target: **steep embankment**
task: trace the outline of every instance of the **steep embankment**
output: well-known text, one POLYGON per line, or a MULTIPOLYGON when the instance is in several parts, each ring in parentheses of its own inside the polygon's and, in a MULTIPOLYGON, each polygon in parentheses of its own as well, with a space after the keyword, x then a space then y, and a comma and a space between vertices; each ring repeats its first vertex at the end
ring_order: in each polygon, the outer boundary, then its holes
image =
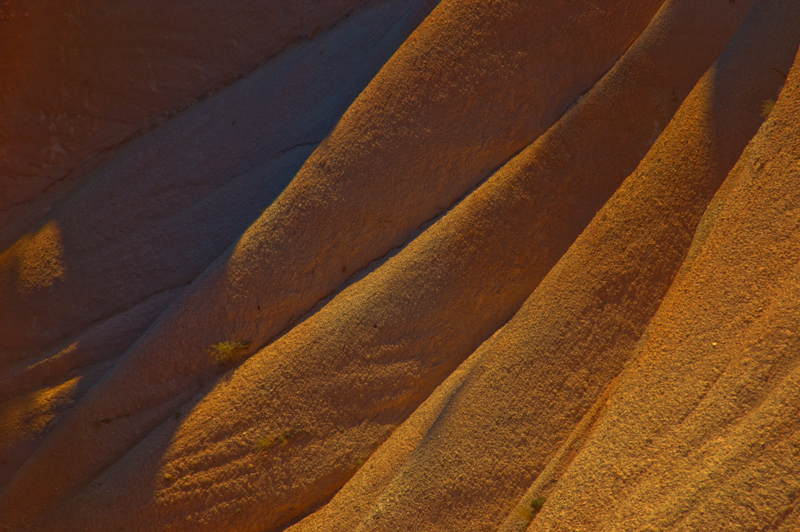
POLYGON ((205 380, 220 371, 208 351, 212 345, 227 340, 250 342, 254 351, 347 279, 352 273, 404 241, 419 225, 439 213, 546 129, 578 94, 593 84, 645 26, 660 2, 619 2, 601 11, 591 6, 544 5, 512 2, 489 5, 482 2, 444 2, 403 45, 343 116, 336 128, 305 164, 284 193, 244 235, 231 254, 220 259, 154 324, 98 386, 79 403, 12 481, 0 506, 24 522, 40 509, 72 492, 108 466, 189 397, 205 380), (588 35, 585 43, 574 47, 571 32, 578 29, 588 35), (45 486, 37 479, 47 469, 49 481, 45 486))

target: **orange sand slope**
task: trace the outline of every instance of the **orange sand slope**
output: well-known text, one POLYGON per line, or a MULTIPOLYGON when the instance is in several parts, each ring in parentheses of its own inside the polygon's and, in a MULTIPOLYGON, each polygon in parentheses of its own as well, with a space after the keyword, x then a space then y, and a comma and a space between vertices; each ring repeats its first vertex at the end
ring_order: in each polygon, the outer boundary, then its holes
POLYGON ((100 2, 73 0, 60 8, 69 23, 40 40, 57 19, 12 1, 0 8, 15 81, 0 95, 0 113, 9 125, 1 135, 0 325, 0 531, 281 531, 796 530, 800 524, 800 4, 795 0, 615 0, 602 3, 460 0, 373 0, 325 2, 233 2, 223 17, 211 4, 185 17, 165 5, 138 0, 114 12, 100 2), (154 69, 151 91, 142 76, 147 63, 154 69), (90 125, 75 109, 92 108, 90 125), (109 20, 131 22, 111 33, 109 20))

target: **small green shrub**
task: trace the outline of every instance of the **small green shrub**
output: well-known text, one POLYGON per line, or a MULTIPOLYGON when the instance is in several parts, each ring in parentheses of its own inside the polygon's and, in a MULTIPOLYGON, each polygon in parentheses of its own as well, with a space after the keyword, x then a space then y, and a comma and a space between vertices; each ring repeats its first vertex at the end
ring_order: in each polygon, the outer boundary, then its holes
POLYGON ((537 497, 532 499, 530 503, 530 509, 533 516, 535 517, 542 508, 546 501, 546 497, 537 497))
POLYGON ((530 501, 529 505, 520 504, 515 507, 516 513, 524 520, 528 522, 532 521, 542 508, 546 501, 546 497, 536 497, 530 501))
POLYGON ((214 345, 210 348, 210 352, 213 358, 220 364, 228 363, 236 360, 240 354, 250 346, 250 342, 232 341, 225 341, 214 345))

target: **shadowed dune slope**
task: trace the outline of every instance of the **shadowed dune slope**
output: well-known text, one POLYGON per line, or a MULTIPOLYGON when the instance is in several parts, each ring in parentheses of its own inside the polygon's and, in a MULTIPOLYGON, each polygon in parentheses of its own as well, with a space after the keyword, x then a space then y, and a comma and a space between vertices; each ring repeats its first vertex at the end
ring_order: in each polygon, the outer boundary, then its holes
POLYGON ((257 67, 292 43, 311 38, 370 0, 281 0, 177 1, 139 0, 132 2, 107 2, 103 0, 64 0, 56 2, 5 0, 0 7, 0 124, 0 249, 7 248, 9 233, 20 233, 75 184, 82 166, 91 166, 100 153, 120 143, 257 67))
MULTIPOLYGON (((59 499, 100 471, 153 428, 219 369, 209 354, 209 347, 225 340, 249 342, 253 351, 346 280, 353 272, 402 242, 422 223, 435 216, 548 127, 579 92, 591 86, 645 26, 660 2, 618 2, 604 9, 509 1, 488 5, 482 2, 446 2, 438 6, 397 52, 343 116, 336 128, 299 171, 288 188, 245 234, 235 248, 212 265, 131 349, 107 376, 77 406, 12 481, 0 506, 19 516, 49 499, 59 499), (572 46, 571 31, 578 29, 596 37, 572 46), (98 420, 114 420, 102 434, 96 434, 98 420), (45 487, 36 480, 45 468, 51 480, 45 487), (529 30, 518 25, 524 21, 538 29, 532 42, 529 30), (24 495, 30 488, 40 493, 35 497, 24 495), (65 452, 76 459, 64 461, 65 452)), ((725 8, 720 18, 735 17, 742 7, 725 8)))
MULTIPOLYGON (((247 361, 196 406, 185 421, 171 420, 46 525, 68 529, 137 529, 136 515, 149 514, 152 527, 192 528, 203 522, 224 529, 234 504, 244 511, 237 527, 247 523, 274 531, 329 498, 353 473, 356 460, 364 460, 479 343, 504 324, 650 147, 654 124, 667 124, 675 107, 674 94, 685 95, 729 40, 747 10, 743 7, 722 18, 715 3, 671 2, 609 74, 549 131, 391 259, 332 300, 322 310, 247 361), (296 436, 291 445, 262 447, 260 440, 296 436), (207 481, 217 487, 219 496, 204 494, 194 487, 207 481), (174 483, 158 481, 165 476, 182 479, 174 483), (100 508, 115 508, 108 516, 100 508)), ((58 437, 59 453, 76 453, 114 439, 113 429, 128 420, 113 421, 103 433, 86 422, 63 425, 74 435, 58 437)), ((57 454, 38 453, 19 477, 46 468, 54 475, 57 454)), ((68 466, 61 475, 81 476, 68 466)), ((25 491, 10 492, 9 502, 25 491)))
MULTIPOLYGON (((142 0, 125 6, 67 2, 52 13, 71 14, 48 44, 27 48, 40 64, 17 59, 0 68, 26 74, 0 91, 0 113, 13 112, 0 150, 20 149, 0 165, 25 165, 40 178, 3 189, 25 204, 2 213, 0 268, 0 530, 11 532, 172 531, 284 532, 794 530, 800 520, 800 328, 800 4, 795 0, 696 0, 581 2, 502 0, 337 0, 315 10, 301 1, 275 15, 281 30, 230 51, 264 22, 237 1, 200 49, 188 35, 208 27, 216 8, 188 16, 184 26, 142 0), (114 69, 130 64, 133 96, 142 88, 142 57, 154 68, 183 64, 187 54, 209 70, 162 75, 159 93, 117 109, 124 115, 116 136, 102 130, 125 77, 114 69), (40 78, 36 65, 71 57, 75 67, 58 91, 43 89, 20 104, 20 91, 40 78), (112 35, 90 29, 125 15, 152 25, 112 35), (199 91, 228 85, 134 139, 98 155, 185 105, 199 91), (80 105, 94 106, 92 128, 59 133, 80 105), (107 80, 84 72, 97 59, 116 52, 107 80), (110 45, 101 55, 79 54, 102 43, 110 45), (212 51, 237 26, 239 37, 212 51), (61 146, 45 158, 46 137, 61 146), (87 29, 77 42, 67 34, 77 26, 87 29), (93 101, 93 82, 107 90, 93 101), (57 121, 44 111, 66 109, 57 121), (47 119, 59 123, 42 137, 47 119), (84 89, 68 90, 83 75, 84 89)), ((1 40, 23 49, 54 19, 32 6, 28 22, 8 18, 23 6, 13 0, 0 5, 1 40)))
POLYGON ((76 401, 111 368, 118 354, 122 352, 153 322, 179 289, 159 294, 134 307, 90 328, 80 335, 52 350, 48 357, 27 367, 22 371, 4 373, 0 385, 2 396, 0 403, 0 421, 3 425, 0 435, 0 487, 4 487, 62 414, 69 411, 76 401), (54 393, 65 397, 57 402, 39 400, 54 393))

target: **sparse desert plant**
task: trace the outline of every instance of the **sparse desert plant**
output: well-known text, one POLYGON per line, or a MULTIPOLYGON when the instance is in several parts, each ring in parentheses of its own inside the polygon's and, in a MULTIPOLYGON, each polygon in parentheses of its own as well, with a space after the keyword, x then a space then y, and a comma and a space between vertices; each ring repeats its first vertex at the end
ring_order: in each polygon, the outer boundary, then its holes
POLYGON ((293 427, 282 432, 272 437, 266 437, 260 438, 257 442, 257 447, 260 449, 265 450, 274 446, 278 447, 282 447, 288 444, 292 440, 309 432, 302 428, 293 427))
POLYGON ((517 514, 523 519, 528 522, 532 521, 542 508, 546 501, 546 497, 537 497, 532 499, 528 505, 518 505, 515 509, 517 514))
POLYGON ((546 501, 546 497, 537 497, 532 499, 530 503, 530 509, 533 517, 535 517, 542 508, 546 501))
POLYGON ((238 358, 238 356, 250 346, 250 342, 236 341, 224 341, 210 347, 210 352, 212 356, 218 363, 222 364, 234 361, 238 358))

